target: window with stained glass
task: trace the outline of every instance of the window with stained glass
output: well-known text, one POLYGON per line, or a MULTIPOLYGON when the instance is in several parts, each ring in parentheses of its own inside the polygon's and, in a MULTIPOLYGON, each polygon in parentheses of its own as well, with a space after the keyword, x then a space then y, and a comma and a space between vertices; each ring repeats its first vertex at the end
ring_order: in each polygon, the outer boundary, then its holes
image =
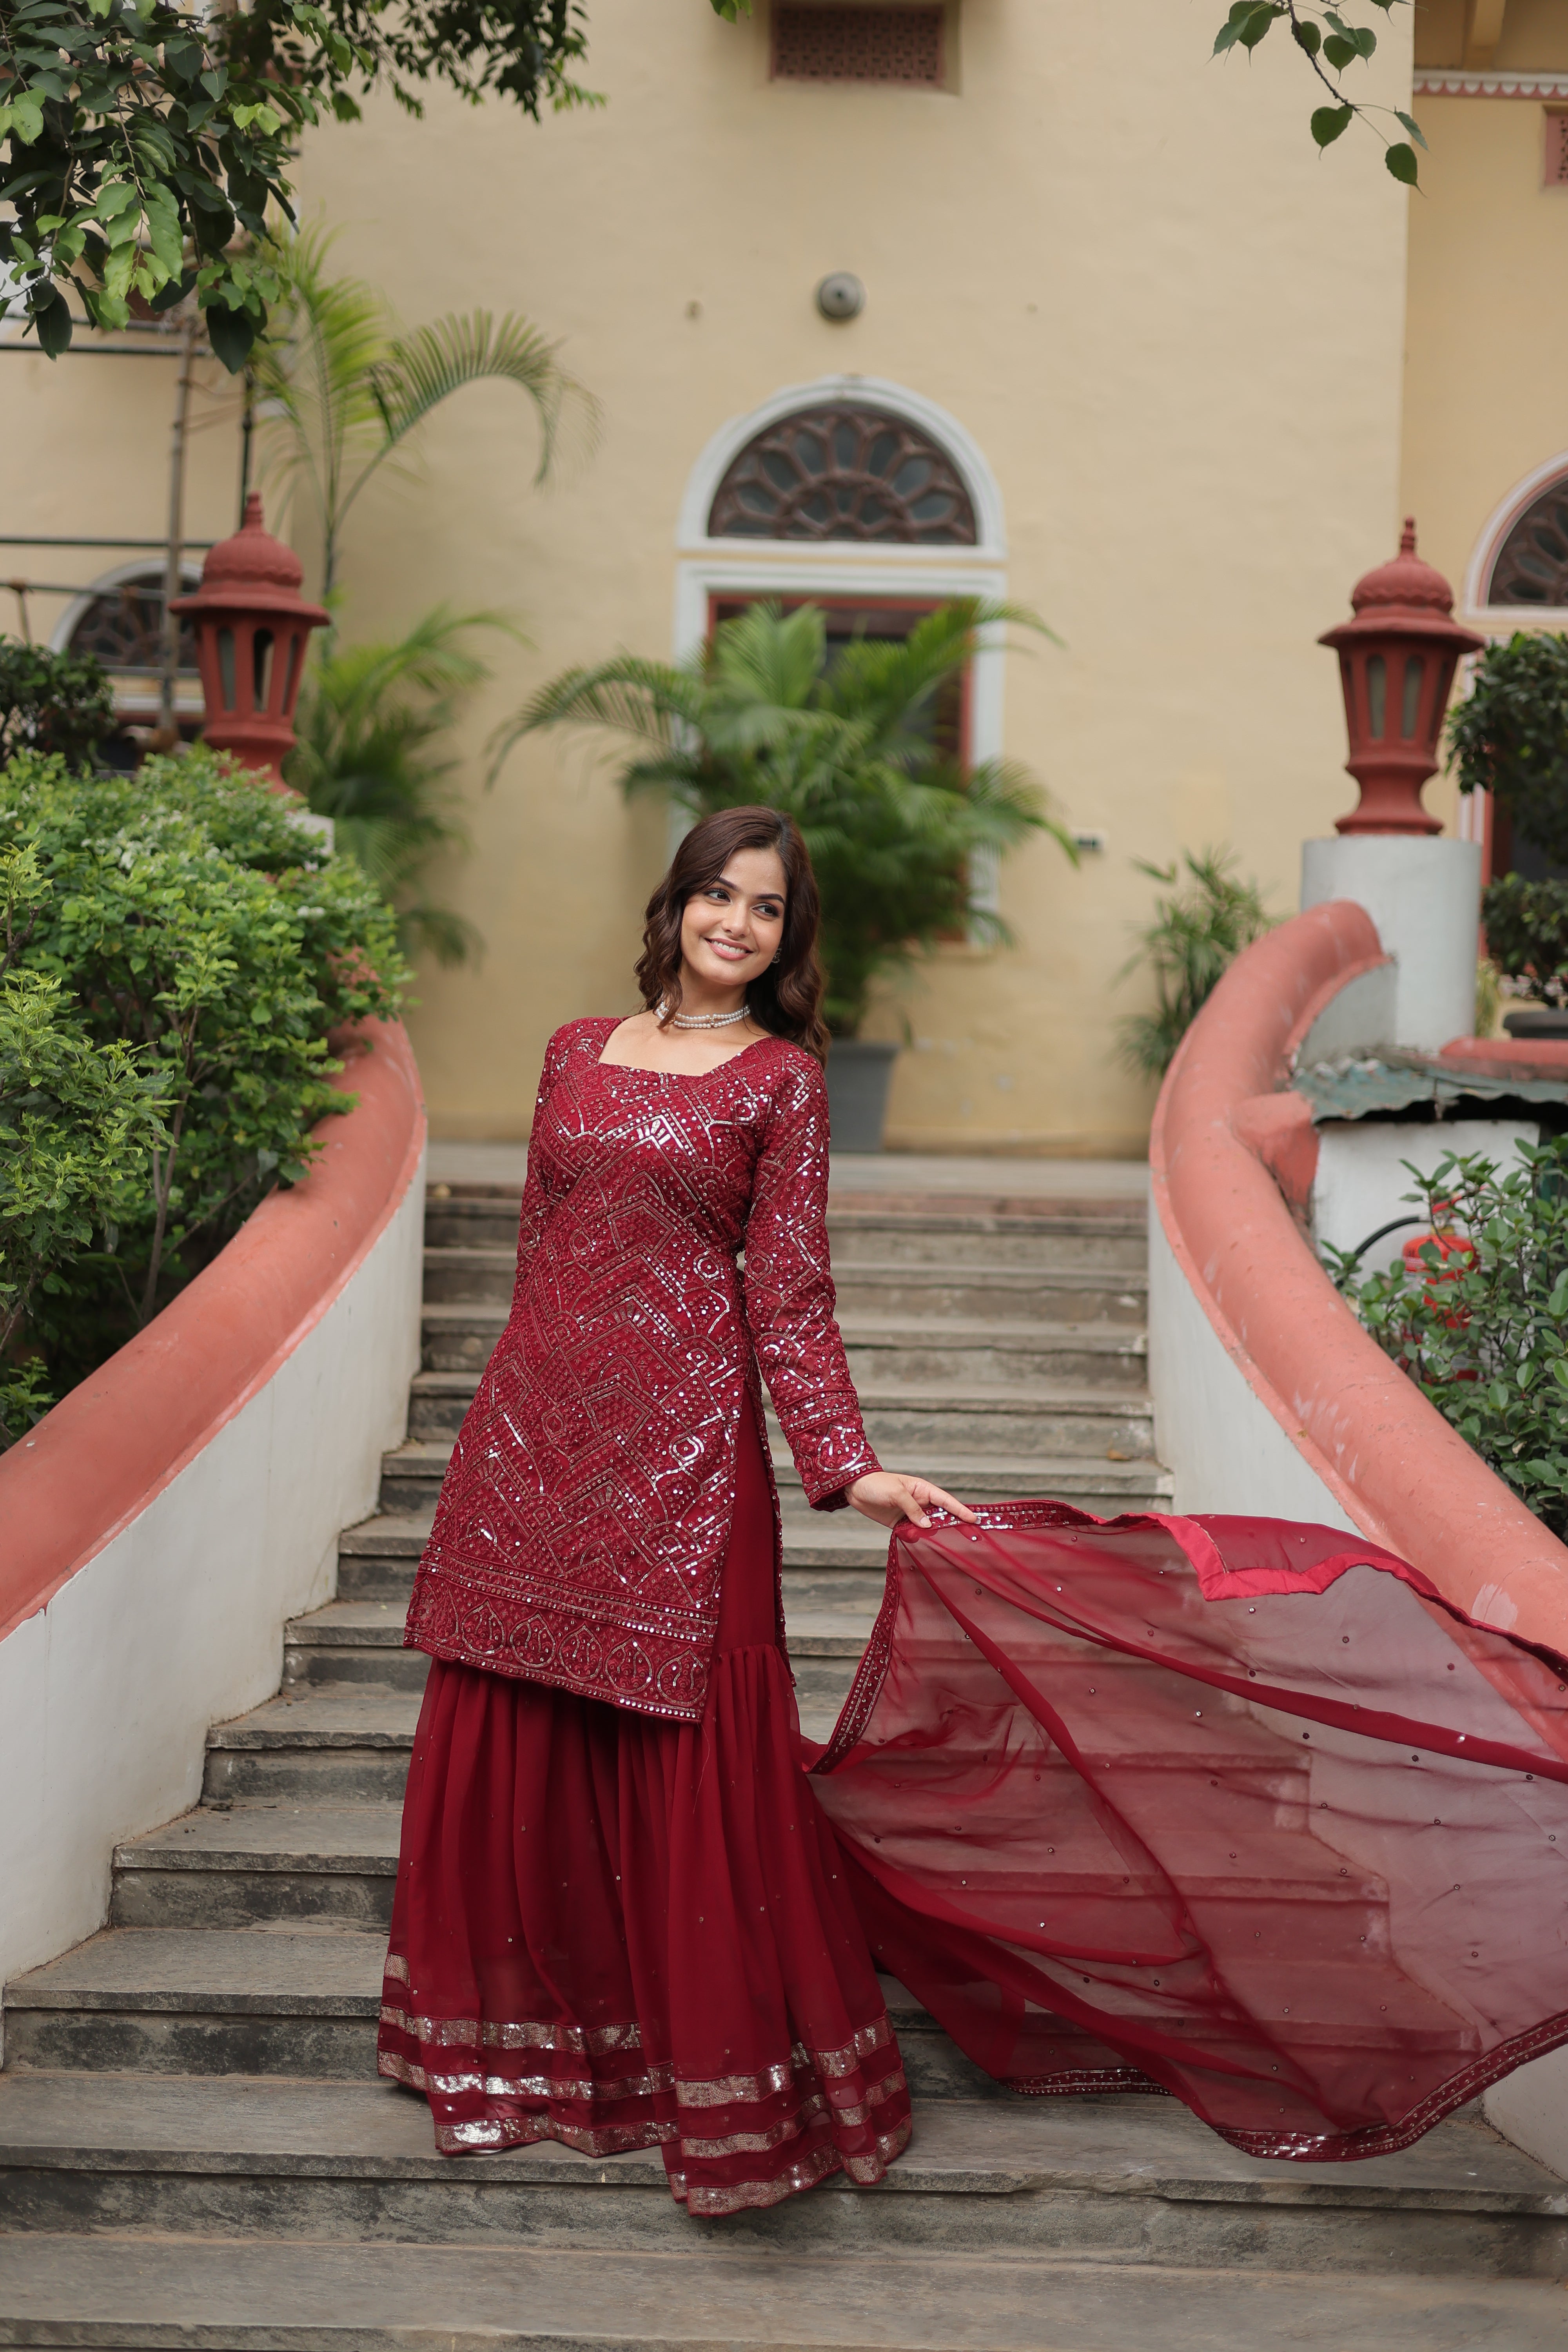
POLYGON ((1535 606, 1552 609, 1568 608, 1568 478, 1560 478, 1539 493, 1512 524, 1492 564, 1485 601, 1490 605, 1535 606))
POLYGON ((974 510, 966 488, 947 453, 916 425, 889 412, 846 404, 816 406, 786 416, 755 436, 731 462, 712 501, 709 523, 710 537, 779 541, 847 541, 878 545, 973 545, 978 541, 974 510))

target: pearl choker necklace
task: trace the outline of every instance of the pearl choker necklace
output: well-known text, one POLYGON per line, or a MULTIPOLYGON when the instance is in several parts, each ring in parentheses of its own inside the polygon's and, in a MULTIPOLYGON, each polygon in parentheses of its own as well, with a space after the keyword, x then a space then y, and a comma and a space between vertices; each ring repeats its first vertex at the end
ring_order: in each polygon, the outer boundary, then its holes
POLYGON ((737 1011, 720 1014, 683 1014, 678 1012, 668 1015, 661 1005, 658 1017, 661 1024, 682 1030, 712 1030, 734 1024, 746 1019, 750 1007, 743 1003, 737 1011))

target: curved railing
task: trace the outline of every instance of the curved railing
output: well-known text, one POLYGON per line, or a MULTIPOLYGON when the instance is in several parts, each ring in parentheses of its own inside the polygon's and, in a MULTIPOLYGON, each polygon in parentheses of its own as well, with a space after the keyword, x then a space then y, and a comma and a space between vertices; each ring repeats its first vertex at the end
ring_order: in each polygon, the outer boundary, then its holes
POLYGON ((302 1184, 268 1199, 215 1261, 144 1329, 70 1393, 0 1462, 0 1983, 93 1932, 106 1916, 114 1843, 182 1813, 200 1794, 207 1727, 260 1703, 279 1687, 284 1621, 331 1595, 339 1531, 374 1508, 381 1450, 401 1440, 418 1350, 425 1125, 416 1066, 405 1031, 394 1023, 336 1040, 349 1062, 338 1083, 358 1094, 357 1107, 317 1129, 324 1150, 302 1184))
POLYGON ((359 1096, 355 1109, 324 1121, 316 1132, 325 1149, 304 1183, 269 1196, 213 1263, 140 1333, 62 1400, 26 1438, 0 1457, 0 1639, 48 1601, 60 1586, 138 1515, 268 1380, 365 1258, 417 1172, 425 1137, 418 1071, 403 1025, 367 1024, 365 1037, 333 1040, 347 1060, 337 1084, 359 1096))
POLYGON ((1366 1333, 1323 1272, 1302 1228, 1317 1151, 1309 1105, 1286 1088, 1292 1055, 1352 983, 1372 981, 1387 961, 1369 916, 1353 903, 1318 906, 1268 934, 1237 959, 1188 1032, 1163 1084, 1152 1133, 1152 1350, 1159 1443, 1176 1475, 1178 1509, 1254 1510, 1340 1521, 1414 1562, 1466 1611, 1561 1650, 1568 1648, 1568 1552, 1486 1465, 1366 1333))

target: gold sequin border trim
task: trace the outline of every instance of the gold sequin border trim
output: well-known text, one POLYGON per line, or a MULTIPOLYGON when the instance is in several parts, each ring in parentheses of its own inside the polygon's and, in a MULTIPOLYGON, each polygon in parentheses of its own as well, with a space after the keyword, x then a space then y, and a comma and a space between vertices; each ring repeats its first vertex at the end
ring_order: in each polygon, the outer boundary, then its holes
MULTIPOLYGON (((651 2063, 643 2074, 616 2082, 538 2077, 508 2079, 471 2073, 430 2076, 447 2095, 459 2088, 526 2092, 570 2097, 649 2095, 672 2089, 679 2105, 697 2107, 753 2103, 790 2089, 802 2070, 831 2084, 858 2071, 865 2059, 892 2043, 892 2031, 885 2013, 837 2048, 816 2052, 796 2042, 788 2059, 757 2074, 703 2078, 678 2078, 668 2063, 651 2063)), ((590 2056, 642 2048, 640 2030, 635 2020, 588 2029, 536 2022, 428 2018, 384 2002, 379 2014, 382 2027, 404 2033, 424 2050, 543 2049, 590 2056)), ((407 1980, 406 1969, 395 1972, 389 1964, 385 1974, 407 1980)))

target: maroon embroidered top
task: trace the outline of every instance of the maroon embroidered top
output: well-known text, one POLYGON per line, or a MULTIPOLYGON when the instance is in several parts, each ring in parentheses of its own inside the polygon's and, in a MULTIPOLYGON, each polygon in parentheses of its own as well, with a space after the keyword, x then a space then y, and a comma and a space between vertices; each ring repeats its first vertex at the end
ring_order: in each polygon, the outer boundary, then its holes
POLYGON ((828 1133, 826 1087, 816 1060, 794 1044, 770 1036, 701 1077, 600 1065, 598 1057, 618 1021, 592 1018, 559 1029, 547 1050, 529 1154, 512 1310, 458 1438, 410 1603, 405 1645, 659 1716, 696 1721, 702 1714, 732 1509, 734 1445, 746 1390, 760 1405, 759 1366, 814 1507, 842 1507, 846 1486, 875 1468, 837 1324, 826 1227, 828 1133))

